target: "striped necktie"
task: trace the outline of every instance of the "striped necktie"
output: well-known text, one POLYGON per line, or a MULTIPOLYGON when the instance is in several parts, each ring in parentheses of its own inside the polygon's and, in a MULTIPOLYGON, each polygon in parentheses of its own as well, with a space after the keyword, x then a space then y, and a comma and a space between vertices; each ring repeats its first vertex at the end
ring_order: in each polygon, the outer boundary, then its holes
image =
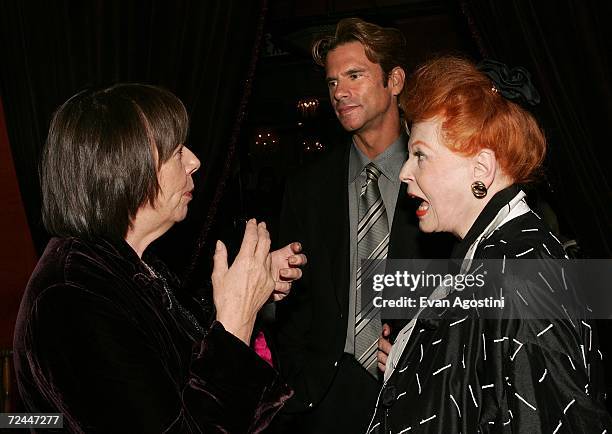
POLYGON ((362 297, 361 282, 371 277, 375 267, 361 262, 365 259, 386 259, 389 241, 389 229, 386 211, 378 185, 378 180, 381 172, 373 163, 369 163, 365 169, 367 178, 361 189, 359 203, 358 241, 357 243, 359 264, 356 279, 355 357, 373 376, 377 377, 377 361, 376 356, 378 339, 381 334, 381 323, 380 308, 375 308, 370 300, 364 300, 362 309, 362 297))

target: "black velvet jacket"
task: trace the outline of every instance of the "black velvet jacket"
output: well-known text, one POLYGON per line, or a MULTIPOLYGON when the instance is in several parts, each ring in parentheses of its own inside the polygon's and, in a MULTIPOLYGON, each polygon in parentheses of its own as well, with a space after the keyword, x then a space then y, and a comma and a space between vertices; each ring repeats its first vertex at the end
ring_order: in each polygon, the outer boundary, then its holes
POLYGON ((55 238, 49 243, 30 280, 21 305, 14 338, 15 366, 19 390, 28 412, 58 412, 64 414, 64 427, 73 432, 209 432, 248 433, 262 431, 291 393, 279 378, 278 373, 257 356, 250 348, 223 328, 219 322, 207 321, 203 304, 191 299, 178 301, 174 291, 178 284, 161 263, 148 261, 158 276, 154 277, 125 241, 111 242, 103 240, 93 243, 74 238, 62 239, 55 238))

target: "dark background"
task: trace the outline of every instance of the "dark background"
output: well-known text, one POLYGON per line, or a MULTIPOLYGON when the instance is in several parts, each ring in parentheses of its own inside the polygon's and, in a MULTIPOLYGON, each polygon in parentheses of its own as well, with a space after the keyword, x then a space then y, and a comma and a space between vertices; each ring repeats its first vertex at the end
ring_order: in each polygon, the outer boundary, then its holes
MULTIPOLYGON (((38 160, 52 113, 59 104, 84 87, 122 81, 135 81, 162 85, 182 98, 192 118, 188 144, 203 162, 196 178, 197 188, 188 218, 152 246, 191 285, 200 286, 209 280, 211 248, 219 237, 235 248, 246 217, 265 218, 273 235, 277 228, 284 181, 294 169, 348 140, 331 111, 321 68, 314 66, 308 49, 317 34, 331 32, 339 19, 353 16, 403 30, 414 66, 437 53, 463 54, 477 61, 486 56, 529 68, 543 100, 533 111, 545 129, 549 144, 545 175, 532 191, 538 207, 558 229, 564 240, 576 240, 584 257, 612 257, 612 193, 609 173, 612 117, 611 30, 612 10, 611 1, 559 0, 433 0, 375 1, 355 0, 155 1, 32 1, 0 0, 0 108, 0 164, 2 211, 0 215, 0 348, 10 348, 13 324, 25 283, 48 239, 40 220, 40 198, 37 171, 38 160), (297 111, 298 100, 317 100, 318 109, 306 115, 297 111)), ((607 328, 602 326, 603 341, 608 341, 607 328)))

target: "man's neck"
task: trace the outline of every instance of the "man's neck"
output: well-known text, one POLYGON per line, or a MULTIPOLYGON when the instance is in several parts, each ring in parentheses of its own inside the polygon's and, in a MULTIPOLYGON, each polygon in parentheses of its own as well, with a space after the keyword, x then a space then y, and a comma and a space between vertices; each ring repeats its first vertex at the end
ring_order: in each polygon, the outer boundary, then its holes
POLYGON ((358 149, 371 160, 373 160, 382 153, 397 140, 400 135, 400 131, 398 127, 397 129, 386 129, 382 131, 373 131, 359 132, 353 135, 353 140, 358 149))
POLYGON ((393 112, 378 120, 375 125, 371 125, 367 128, 356 131, 353 135, 353 140, 358 149, 371 160, 373 160, 395 142, 400 135, 401 124, 400 122, 399 113, 393 112))

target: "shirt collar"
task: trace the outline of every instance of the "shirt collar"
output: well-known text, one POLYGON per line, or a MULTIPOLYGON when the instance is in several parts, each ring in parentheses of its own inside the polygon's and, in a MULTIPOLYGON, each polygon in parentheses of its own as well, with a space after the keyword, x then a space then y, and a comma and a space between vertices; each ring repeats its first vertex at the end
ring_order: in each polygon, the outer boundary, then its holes
POLYGON ((371 160, 357 147, 353 141, 351 145, 349 159, 349 174, 348 179, 349 183, 353 183, 370 162, 374 162, 376 166, 387 179, 392 182, 399 182, 399 172, 407 157, 407 145, 408 137, 403 132, 393 143, 373 160, 371 160))
POLYGON ((495 217, 501 208, 509 203, 518 193, 520 189, 519 185, 514 184, 496 193, 486 205, 464 237, 454 248, 451 257, 454 258, 463 258, 471 245, 485 229, 495 217))

